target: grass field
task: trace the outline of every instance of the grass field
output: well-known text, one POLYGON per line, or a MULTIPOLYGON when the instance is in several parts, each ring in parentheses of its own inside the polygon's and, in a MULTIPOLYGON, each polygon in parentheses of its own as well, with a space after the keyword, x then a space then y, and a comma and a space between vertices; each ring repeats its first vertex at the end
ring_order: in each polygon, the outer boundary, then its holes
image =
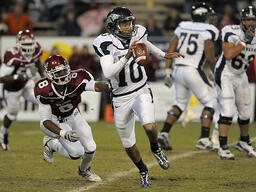
MULTIPOLYGON (((3 192, 72 192, 80 192, 84 191, 99 192, 135 192, 139 191, 158 192, 196 192, 200 191, 205 192, 239 192, 244 191, 251 192, 256 191, 256 159, 248 158, 245 153, 238 152, 232 145, 231 150, 235 155, 236 160, 232 161, 222 161, 217 159, 217 153, 200 151, 195 148, 196 142, 200 133, 200 125, 196 123, 190 123, 183 129, 179 123, 173 127, 171 140, 174 150, 167 153, 172 166, 167 170, 163 170, 159 167, 150 151, 148 141, 142 127, 138 124, 136 124, 137 143, 141 152, 144 161, 149 165, 150 175, 152 182, 152 188, 148 189, 144 189, 140 188, 138 171, 129 159, 123 149, 119 138, 112 123, 99 122, 97 123, 90 123, 94 134, 94 138, 97 144, 97 152, 92 167, 94 171, 102 177, 103 183, 91 183, 86 181, 77 174, 77 167, 81 161, 66 159, 55 153, 55 159, 53 165, 48 165, 43 161, 42 152, 42 143, 43 133, 40 131, 38 122, 15 122, 10 130, 10 148, 8 152, 0 151, 0 191, 3 192)), ((234 124, 230 130, 229 144, 236 142, 239 136, 238 124, 234 124)), ((251 125, 250 134, 252 138, 256 136, 256 129, 255 123, 251 125)), ((158 128, 162 127, 163 123, 158 123, 158 128)))

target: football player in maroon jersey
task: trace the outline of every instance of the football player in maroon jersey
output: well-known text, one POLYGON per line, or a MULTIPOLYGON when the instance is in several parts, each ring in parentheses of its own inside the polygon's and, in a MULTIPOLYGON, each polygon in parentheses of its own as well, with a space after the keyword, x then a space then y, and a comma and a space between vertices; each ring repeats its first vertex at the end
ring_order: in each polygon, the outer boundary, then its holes
POLYGON ((79 112, 78 105, 81 100, 81 94, 85 91, 93 91, 100 92, 109 90, 107 83, 97 81, 96 82, 91 74, 85 70, 81 69, 74 71, 70 71, 70 67, 67 61, 61 56, 57 55, 53 55, 46 60, 45 69, 47 77, 40 80, 36 83, 34 91, 39 104, 40 122, 40 126, 42 130, 46 135, 43 140, 44 146, 44 160, 48 163, 53 163, 54 157, 54 151, 67 158, 76 159, 82 157, 80 165, 78 168, 78 174, 90 181, 99 181, 102 179, 90 169, 90 165, 93 159, 96 148, 96 145, 93 139, 91 128, 79 112))
POLYGON ((45 74, 41 65, 40 58, 42 51, 41 47, 39 43, 35 41, 33 34, 28 30, 23 30, 18 33, 16 39, 16 46, 9 49, 5 52, 3 62, 1 66, 0 75, 0 83, 3 83, 3 95, 6 105, 6 114, 3 120, 3 124, 0 128, 0 144, 3 150, 8 150, 8 130, 12 122, 16 119, 19 108, 20 97, 23 96, 25 99, 34 103, 37 103, 36 99, 35 99, 33 90, 34 88, 34 81, 31 79, 32 75, 28 72, 32 68, 37 67, 39 73, 42 77, 45 74))

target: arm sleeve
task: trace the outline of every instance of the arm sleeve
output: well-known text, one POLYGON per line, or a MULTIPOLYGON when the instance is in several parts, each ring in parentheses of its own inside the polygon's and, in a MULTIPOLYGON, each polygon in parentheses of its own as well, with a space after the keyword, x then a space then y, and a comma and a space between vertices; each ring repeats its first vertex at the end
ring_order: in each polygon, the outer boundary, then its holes
POLYGON ((164 58, 165 54, 165 52, 164 52, 160 49, 147 40, 148 41, 144 41, 144 42, 150 51, 151 52, 156 55, 164 58))
POLYGON ((14 66, 9 66, 5 64, 2 64, 0 70, 0 77, 3 77, 7 75, 11 75, 14 70, 14 66))
POLYGON ((121 58, 118 62, 114 63, 114 59, 112 55, 107 55, 100 57, 100 62, 104 76, 109 79, 114 76, 121 71, 123 67, 124 67, 128 60, 124 57, 121 58))

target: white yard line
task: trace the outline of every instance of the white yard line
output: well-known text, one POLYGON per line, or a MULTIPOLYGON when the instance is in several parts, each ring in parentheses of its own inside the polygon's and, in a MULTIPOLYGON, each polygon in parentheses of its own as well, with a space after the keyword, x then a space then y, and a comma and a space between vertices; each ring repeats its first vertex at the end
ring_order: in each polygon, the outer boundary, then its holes
MULTIPOLYGON (((127 171, 120 172, 113 174, 110 175, 112 176, 105 179, 104 180, 104 181, 87 185, 87 186, 76 188, 78 189, 75 189, 67 191, 68 192, 80 192, 89 190, 105 184, 110 183, 119 179, 119 178, 127 176, 128 174, 138 172, 138 169, 136 168, 134 168, 127 171)), ((168 158, 170 161, 174 161, 178 159, 185 158, 191 156, 195 154, 204 153, 209 152, 207 151, 190 151, 188 152, 176 155, 172 155, 168 156, 168 158)), ((156 162, 148 164, 147 163, 148 168, 150 168, 159 164, 156 162)), ((229 146, 234 146, 236 143, 237 142, 229 144, 229 146)), ((251 138, 251 141, 255 141, 256 139, 256 137, 251 138)))

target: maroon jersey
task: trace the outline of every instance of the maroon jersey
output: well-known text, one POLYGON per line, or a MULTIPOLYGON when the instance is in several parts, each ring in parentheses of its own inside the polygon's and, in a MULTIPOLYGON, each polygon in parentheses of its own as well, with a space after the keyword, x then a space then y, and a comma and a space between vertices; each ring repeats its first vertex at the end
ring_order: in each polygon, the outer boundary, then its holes
POLYGON ((42 79, 37 82, 34 89, 35 97, 43 104, 48 104, 50 105, 52 110, 52 114, 60 118, 66 117, 72 114, 72 113, 81 101, 81 95, 83 91, 85 91, 86 84, 90 81, 94 81, 91 77, 88 72, 82 69, 74 71, 71 71, 71 80, 67 85, 67 87, 65 95, 63 98, 59 97, 49 79, 45 78, 42 79))
MULTIPOLYGON (((36 48, 34 53, 33 53, 32 57, 28 58, 23 56, 17 47, 13 47, 7 50, 4 55, 4 59, 3 63, 9 66, 14 66, 14 68, 13 72, 9 75, 20 74, 25 73, 27 68, 34 66, 35 66, 35 63, 39 60, 42 53, 42 51, 41 47, 39 43, 36 43, 36 48)), ((17 91, 25 87, 26 81, 22 81, 24 82, 19 82, 4 84, 4 89, 8 90, 9 91, 17 91)))

